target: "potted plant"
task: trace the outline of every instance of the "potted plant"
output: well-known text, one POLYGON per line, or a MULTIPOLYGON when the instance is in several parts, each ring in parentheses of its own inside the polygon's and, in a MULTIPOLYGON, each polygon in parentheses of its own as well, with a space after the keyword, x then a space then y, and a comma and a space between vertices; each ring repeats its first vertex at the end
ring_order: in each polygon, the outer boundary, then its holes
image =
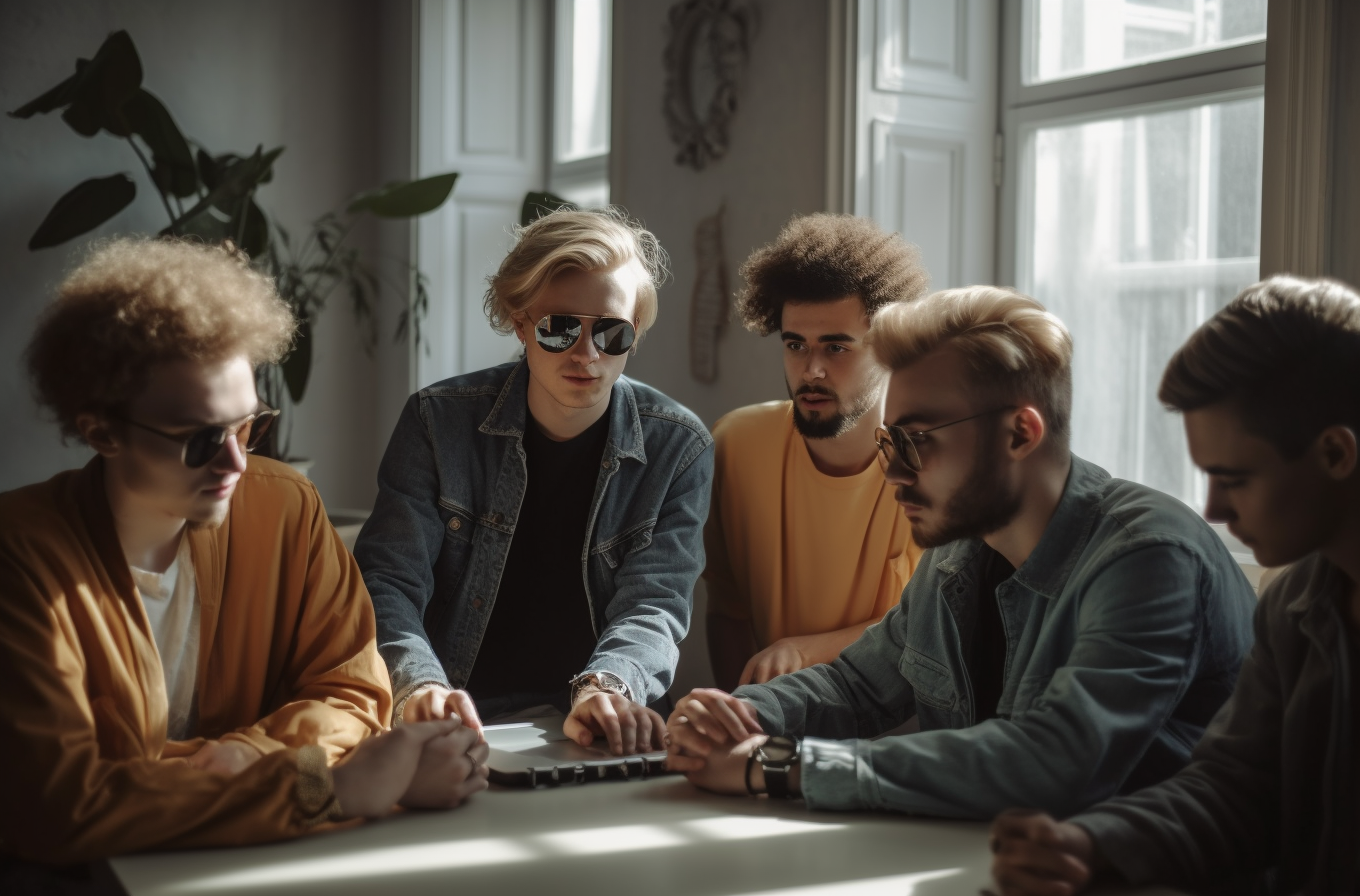
MULTIPOLYGON (((258 189, 273 179, 273 164, 285 149, 259 146, 250 154, 214 153, 186 138, 163 103, 142 85, 143 70, 135 45, 125 30, 109 35, 92 59, 77 59, 74 74, 9 115, 23 119, 60 110, 62 118, 77 134, 89 138, 103 132, 125 141, 139 161, 169 220, 161 235, 194 236, 212 242, 230 240, 250 257, 251 263, 270 275, 300 324, 292 352, 279 364, 256 371, 265 402, 276 408, 303 400, 311 373, 313 326, 335 290, 342 289, 349 295, 356 318, 367 327, 366 349, 372 350, 377 338, 375 305, 385 290, 399 292, 399 284, 387 283, 346 240, 357 220, 366 213, 382 218, 411 218, 440 208, 451 192, 458 175, 451 173, 389 184, 353 197, 344 206, 313 221, 307 234, 299 241, 263 211, 256 198, 258 189)), ((125 172, 85 180, 60 197, 28 241, 31 251, 57 246, 94 229, 123 211, 135 198, 138 184, 125 172)), ((424 277, 411 266, 411 299, 399 318, 397 339, 410 327, 419 345, 420 323, 429 304, 424 277)), ((263 453, 287 459, 287 426, 275 428, 263 453)))

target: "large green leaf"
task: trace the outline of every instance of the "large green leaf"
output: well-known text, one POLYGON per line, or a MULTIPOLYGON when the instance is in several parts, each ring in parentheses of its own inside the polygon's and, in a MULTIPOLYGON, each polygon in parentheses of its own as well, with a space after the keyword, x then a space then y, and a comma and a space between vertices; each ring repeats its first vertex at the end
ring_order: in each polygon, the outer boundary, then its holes
POLYGON ((177 219, 167 228, 167 232, 177 234, 188 232, 191 221, 215 207, 234 217, 239 210, 239 200, 267 180, 273 163, 283 151, 283 147, 279 147, 265 154, 260 146, 253 155, 232 165, 207 195, 177 219))
POLYGON ((135 46, 126 31, 119 31, 110 35, 101 46, 93 59, 77 61, 77 81, 74 98, 61 116, 73 129, 85 136, 94 136, 101 128, 124 138, 132 133, 125 106, 140 89, 143 71, 135 46))
POLYGON ((527 193, 522 204, 520 218, 520 225, 526 227, 534 222, 537 218, 561 209, 577 210, 578 206, 574 203, 553 193, 544 191, 527 193))
POLYGON ((48 113, 72 103, 77 94, 77 87, 83 75, 79 72, 72 75, 34 100, 9 113, 8 116, 23 119, 27 119, 38 113, 48 113))
POLYGON ((121 173, 102 178, 90 179, 78 185, 59 199, 30 239, 28 247, 32 250, 56 246, 93 229, 111 218, 132 202, 136 194, 135 184, 127 175, 121 173))
POLYGON ((346 208, 349 213, 369 212, 379 217, 394 218, 407 218, 422 215, 437 209, 447 200, 458 177, 457 173, 448 173, 411 181, 391 183, 377 189, 360 194, 352 199, 346 208))
POLYGON ((239 220, 232 222, 237 228, 235 239, 242 250, 252 259, 261 258, 268 248, 269 230, 268 222, 263 212, 254 199, 250 198, 245 203, 242 210, 243 222, 239 220))
POLYGON ((309 379, 312 355, 311 330, 311 322, 304 317, 299 323, 295 344, 289 355, 281 362, 281 366, 290 397, 294 404, 301 403, 309 379))
POLYGON ((161 101, 145 89, 139 89, 125 107, 132 131, 140 137, 152 151, 154 167, 152 176, 158 188, 163 192, 182 198, 196 194, 199 185, 198 172, 188 142, 161 101))

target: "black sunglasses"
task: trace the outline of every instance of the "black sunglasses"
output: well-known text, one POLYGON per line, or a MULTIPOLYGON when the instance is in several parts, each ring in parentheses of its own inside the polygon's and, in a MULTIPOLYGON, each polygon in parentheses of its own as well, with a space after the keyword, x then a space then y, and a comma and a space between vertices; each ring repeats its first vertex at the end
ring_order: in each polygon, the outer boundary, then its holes
POLYGON ((633 347, 637 331, 632 323, 618 318, 581 315, 551 314, 543 317, 536 322, 534 332, 536 341, 546 352, 559 353, 566 351, 578 342, 584 327, 583 320, 593 320, 591 327, 591 341, 601 353, 616 356, 625 354, 633 347))
POLYGON ((889 425, 875 429, 875 440, 889 467, 899 456, 910 471, 917 473, 922 471, 922 463, 914 438, 965 422, 1009 410, 1015 410, 1016 406, 1005 406, 996 408, 943 424, 924 430, 910 432, 900 425, 889 425))
POLYGON ((199 468, 207 464, 219 453, 227 438, 235 436, 246 452, 255 451, 281 410, 263 407, 259 411, 230 426, 208 425, 186 435, 175 435, 125 417, 120 419, 127 423, 182 445, 181 460, 187 468, 199 468))

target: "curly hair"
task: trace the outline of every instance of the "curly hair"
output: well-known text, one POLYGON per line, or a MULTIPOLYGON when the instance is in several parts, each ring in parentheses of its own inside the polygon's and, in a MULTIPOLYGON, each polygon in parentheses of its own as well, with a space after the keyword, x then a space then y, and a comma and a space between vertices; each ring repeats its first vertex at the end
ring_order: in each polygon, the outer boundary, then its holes
POLYGON ((1247 431, 1270 442, 1287 459, 1299 458, 1322 430, 1336 424, 1360 429, 1360 292, 1338 280, 1276 275, 1248 287, 1201 326, 1169 360, 1157 396, 1169 410, 1184 412, 1228 401, 1239 414, 1247 431))
POLYGON ((484 297, 484 309, 493 329, 502 335, 513 332, 513 314, 526 310, 556 276, 567 271, 609 271, 627 264, 635 264, 641 271, 636 300, 638 342, 657 317, 657 288, 668 276, 668 257, 655 236, 617 207, 590 210, 561 209, 545 215, 516 231, 517 242, 494 275, 488 278, 489 287, 484 297))
POLYGON ((786 302, 811 303, 835 301, 851 295, 859 296, 869 317, 889 303, 911 301, 925 294, 929 287, 929 275, 921 261, 919 250, 898 234, 884 232, 871 220, 850 215, 819 213, 793 218, 781 231, 775 241, 753 252, 739 271, 747 285, 737 298, 736 311, 747 329, 765 336, 780 330, 783 307, 786 302))
POLYGON ((170 361, 213 362, 244 355, 253 365, 280 360, 291 346, 297 324, 269 278, 248 266, 243 254, 229 246, 211 246, 180 240, 141 238, 119 238, 94 244, 85 260, 63 281, 52 304, 42 314, 24 355, 36 400, 54 414, 64 437, 81 439, 75 419, 86 412, 106 417, 118 413, 145 387, 151 366, 170 361))

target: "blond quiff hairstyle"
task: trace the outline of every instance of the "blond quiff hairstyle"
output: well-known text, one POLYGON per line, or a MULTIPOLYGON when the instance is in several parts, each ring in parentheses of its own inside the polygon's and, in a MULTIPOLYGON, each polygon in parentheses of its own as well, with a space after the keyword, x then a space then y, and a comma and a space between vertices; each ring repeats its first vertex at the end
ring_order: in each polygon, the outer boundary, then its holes
POLYGON ((976 286, 941 291, 912 303, 898 303, 885 306, 874 318, 867 340, 879 361, 892 370, 903 369, 944 346, 961 354, 971 371, 973 388, 995 401, 1033 404, 1042 413, 1054 444, 1066 447, 1070 438, 1072 337, 1062 322, 1034 299, 1010 289, 990 286, 976 286))
POLYGON ((506 335, 514 330, 513 316, 528 309, 543 290, 557 275, 570 271, 611 271, 626 265, 636 265, 640 273, 635 310, 638 342, 657 317, 657 287, 667 278, 667 256, 655 236, 616 207, 593 210, 562 209, 543 216, 516 231, 517 242, 494 275, 488 278, 489 287, 484 297, 484 309, 494 331, 506 335))

